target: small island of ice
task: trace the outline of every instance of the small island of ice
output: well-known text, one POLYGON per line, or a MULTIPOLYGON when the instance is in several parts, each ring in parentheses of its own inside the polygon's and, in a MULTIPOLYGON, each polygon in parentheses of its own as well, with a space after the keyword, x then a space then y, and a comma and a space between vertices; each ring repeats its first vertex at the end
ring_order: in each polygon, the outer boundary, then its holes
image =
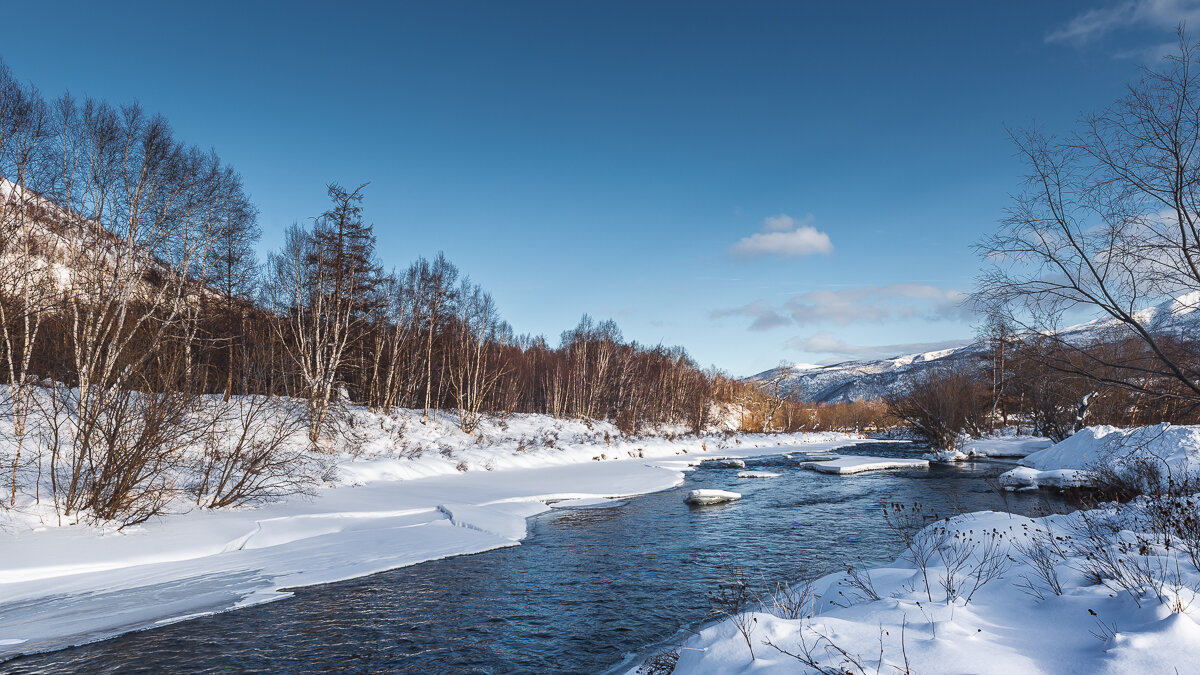
POLYGON ((689 504, 696 505, 706 505, 722 503, 733 501, 741 499, 741 495, 737 493, 728 491, 713 489, 697 489, 690 492, 684 501, 689 504))

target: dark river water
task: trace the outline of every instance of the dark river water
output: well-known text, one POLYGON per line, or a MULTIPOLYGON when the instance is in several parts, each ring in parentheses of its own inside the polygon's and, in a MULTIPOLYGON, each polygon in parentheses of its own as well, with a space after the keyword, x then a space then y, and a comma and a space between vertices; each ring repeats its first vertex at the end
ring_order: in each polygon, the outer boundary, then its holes
MULTIPOLYGON (((731 566, 765 588, 779 581, 821 576, 859 559, 867 565, 891 562, 900 552, 899 540, 885 527, 881 509, 888 503, 919 503, 941 515, 991 509, 1034 515, 1071 509, 1061 498, 1044 492, 997 495, 988 480, 1012 465, 992 461, 834 477, 805 470, 798 460, 775 457, 747 461, 747 468, 781 473, 774 479, 738 479, 736 469, 705 465, 688 474, 685 483, 675 489, 625 500, 616 507, 555 510, 531 519, 529 537, 518 547, 435 561, 345 582, 298 589, 295 598, 136 633, 77 648, 25 657, 0 665, 0 671, 19 673, 74 672, 288 672, 587 673, 613 670, 635 654, 651 653, 687 636, 679 628, 700 626, 708 611, 707 593, 728 581, 731 566), (687 507, 681 498, 696 487, 731 489, 744 495, 739 503, 699 508, 687 507)), ((848 449, 843 454, 918 456, 921 449, 911 444, 867 444, 848 449)))

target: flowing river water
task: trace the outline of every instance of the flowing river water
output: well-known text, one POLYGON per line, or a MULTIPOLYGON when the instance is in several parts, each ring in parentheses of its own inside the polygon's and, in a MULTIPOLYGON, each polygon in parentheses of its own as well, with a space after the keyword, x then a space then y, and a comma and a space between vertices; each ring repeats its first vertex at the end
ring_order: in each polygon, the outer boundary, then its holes
MULTIPOLYGON (((0 667, 14 673, 83 672, 110 673, 241 672, 592 673, 629 667, 631 659, 675 644, 706 620, 707 594, 729 580, 731 567, 765 589, 780 581, 819 577, 851 562, 874 565, 890 562, 900 553, 899 539, 884 525, 883 508, 890 503, 919 504, 941 515, 991 509, 1034 515, 1071 509, 1061 497, 1043 492, 999 495, 988 480, 1012 465, 996 460, 836 477, 805 470, 800 461, 776 456, 747 461, 747 468, 782 474, 776 479, 740 479, 737 470, 707 463, 688 474, 682 486, 600 508, 556 509, 533 518, 522 546, 440 560, 340 583, 296 589, 294 598, 126 635, 90 645, 16 659, 0 667), (698 487, 733 490, 744 495, 740 502, 700 508, 685 506, 682 496, 698 487)), ((910 443, 870 443, 846 449, 842 454, 914 457, 922 450, 910 443)))

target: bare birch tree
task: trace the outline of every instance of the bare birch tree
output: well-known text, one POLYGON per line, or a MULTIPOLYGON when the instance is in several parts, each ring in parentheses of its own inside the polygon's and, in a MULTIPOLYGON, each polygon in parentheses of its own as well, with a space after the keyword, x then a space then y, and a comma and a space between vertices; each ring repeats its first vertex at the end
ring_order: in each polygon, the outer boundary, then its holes
POLYGON ((330 184, 327 189, 333 206, 317 219, 311 232, 294 225, 288 232, 283 250, 271 258, 273 294, 277 308, 288 318, 279 328, 281 341, 286 345, 301 377, 305 396, 309 403, 309 439, 316 443, 324 427, 339 381, 339 369, 351 343, 360 336, 369 315, 368 293, 378 281, 379 272, 374 257, 374 237, 370 227, 361 221, 362 186, 348 192, 336 184, 330 184))

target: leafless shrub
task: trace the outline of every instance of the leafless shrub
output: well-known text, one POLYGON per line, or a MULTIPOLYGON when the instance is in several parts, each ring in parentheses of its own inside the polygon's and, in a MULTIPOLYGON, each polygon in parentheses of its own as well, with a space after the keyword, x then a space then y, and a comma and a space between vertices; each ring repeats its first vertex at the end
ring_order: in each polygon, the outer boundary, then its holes
POLYGON ((757 618, 750 612, 755 598, 747 580, 741 573, 732 567, 727 566, 730 582, 719 584, 716 591, 708 596, 710 618, 726 618, 731 621, 744 639, 751 654, 751 659, 756 660, 751 636, 757 625, 757 618))
MULTIPOLYGON (((786 649, 770 640, 764 641, 766 645, 784 655, 794 659, 806 667, 822 675, 867 675, 870 671, 878 675, 884 671, 885 661, 885 648, 884 639, 887 633, 880 625, 879 648, 875 669, 868 670, 866 658, 860 654, 854 654, 836 643, 827 635, 808 625, 798 631, 799 643, 795 651, 786 649)), ((898 664, 890 664, 890 671, 905 675, 913 675, 908 660, 906 644, 906 621, 901 628, 900 642, 902 662, 898 664)))
POLYGON ((1083 535, 1071 540, 1073 566, 1091 582, 1104 585, 1116 592, 1123 592, 1140 607, 1147 596, 1174 611, 1185 611, 1194 599, 1197 591, 1189 586, 1180 568, 1178 552, 1165 549, 1160 551, 1155 542, 1142 535, 1125 532, 1109 518, 1081 512, 1078 517, 1083 535))
POLYGON ((108 392, 81 418, 76 418, 70 462, 67 473, 56 482, 62 491, 60 502, 66 507, 63 515, 84 514, 97 521, 114 523, 124 527, 142 522, 160 513, 177 493, 176 473, 168 469, 179 466, 184 450, 199 437, 200 427, 191 416, 193 397, 177 392, 108 392))
POLYGON ((214 404, 214 409, 203 413, 212 416, 206 430, 199 470, 201 478, 194 488, 196 503, 207 508, 217 508, 278 499, 288 495, 309 492, 318 479, 321 468, 311 455, 293 444, 296 434, 307 426, 304 416, 292 403, 258 396, 232 398, 229 403, 214 404))
POLYGON ((811 581, 805 580, 795 584, 775 583, 775 590, 764 599, 760 599, 760 604, 771 614, 781 619, 794 620, 812 615, 815 596, 811 581))
POLYGON ((942 537, 942 541, 937 550, 937 556, 941 563, 939 583, 945 594, 945 600, 949 601, 960 598, 969 603, 977 591, 989 582, 1002 576, 1010 566, 1010 561, 1004 553, 1002 546, 1003 533, 994 529, 977 534, 971 529, 965 531, 959 530, 942 537))
POLYGON ((1013 548, 1032 569, 1033 576, 1024 573, 1015 585, 1022 591, 1040 600, 1044 600, 1046 590, 1057 596, 1063 595, 1063 588, 1056 567, 1066 560, 1068 553, 1065 547, 1065 539, 1061 539, 1055 535, 1051 526, 1047 523, 1036 528, 1022 539, 1013 542, 1013 548))
POLYGON ((1200 570, 1200 496, 1189 493, 1170 495, 1155 499, 1147 499, 1142 507, 1149 525, 1167 547, 1174 545, 1186 552, 1193 566, 1200 570))
POLYGON ((852 588, 853 597, 847 596, 841 590, 837 593, 846 598, 849 604, 856 604, 863 601, 875 601, 881 599, 865 566, 860 560, 858 565, 847 565, 844 582, 852 588))
POLYGON ((904 555, 917 567, 921 574, 928 600, 932 601, 932 586, 929 574, 929 567, 934 557, 947 542, 950 536, 945 527, 927 527, 928 524, 937 520, 936 514, 927 511, 919 504, 915 504, 910 507, 899 503, 893 503, 884 509, 885 520, 890 528, 901 537, 906 547, 904 555))
POLYGON ((917 434, 936 449, 953 450, 958 448, 962 435, 968 432, 979 436, 986 427, 987 417, 990 410, 990 398, 987 388, 982 381, 961 365, 930 370, 918 377, 906 391, 890 396, 886 400, 889 413, 910 425, 917 434))

